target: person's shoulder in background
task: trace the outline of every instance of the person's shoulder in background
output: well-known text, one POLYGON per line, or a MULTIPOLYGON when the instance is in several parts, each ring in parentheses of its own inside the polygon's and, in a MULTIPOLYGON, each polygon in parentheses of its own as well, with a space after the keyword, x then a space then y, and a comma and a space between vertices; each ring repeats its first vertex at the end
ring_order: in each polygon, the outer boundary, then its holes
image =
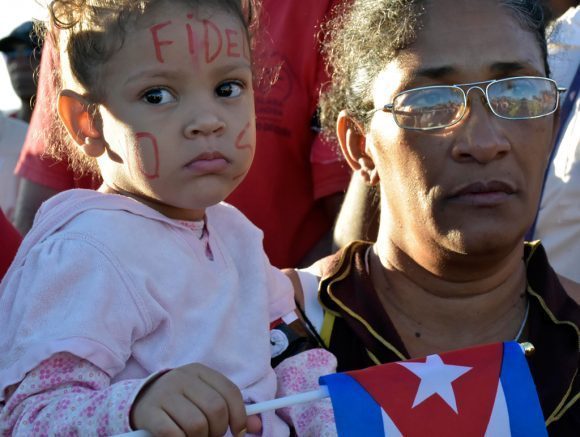
POLYGON ((17 150, 19 150, 23 143, 29 126, 28 123, 16 118, 10 116, 11 113, 0 112, 0 121, 3 125, 0 125, 0 140, 7 141, 14 137, 23 138, 17 150))
POLYGON ((20 182, 20 178, 14 174, 14 169, 19 157, 21 149, 25 139, 28 127, 28 124, 20 120, 6 116, 0 112, 0 208, 2 208, 7 218, 11 221, 13 220, 18 190, 20 182))
POLYGON ((549 64, 550 64, 552 78, 558 82, 559 86, 565 87, 569 87, 580 62, 580 5, 569 9, 553 23, 549 32, 548 41, 549 64))

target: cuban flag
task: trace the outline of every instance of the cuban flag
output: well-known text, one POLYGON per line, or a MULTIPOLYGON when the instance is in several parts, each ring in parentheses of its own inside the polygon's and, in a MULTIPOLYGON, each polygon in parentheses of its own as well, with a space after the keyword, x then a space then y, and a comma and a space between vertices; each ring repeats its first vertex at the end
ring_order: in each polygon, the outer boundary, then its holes
POLYGON ((515 342, 499 343, 432 355, 425 358, 385 364, 357 371, 327 375, 320 378, 320 383, 327 386, 333 406, 338 433, 340 437, 411 436, 431 437, 440 436, 548 436, 534 383, 523 352, 519 344, 515 342))

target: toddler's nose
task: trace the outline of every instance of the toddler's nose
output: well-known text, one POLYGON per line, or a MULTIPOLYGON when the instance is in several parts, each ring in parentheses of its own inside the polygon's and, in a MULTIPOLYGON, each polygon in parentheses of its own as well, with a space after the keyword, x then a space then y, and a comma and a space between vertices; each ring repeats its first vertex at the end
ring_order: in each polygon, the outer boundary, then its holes
POLYGON ((191 138, 198 136, 217 135, 221 134, 225 128, 225 122, 219 119, 216 115, 207 114, 202 116, 197 117, 185 126, 185 131, 184 133, 186 137, 191 138))

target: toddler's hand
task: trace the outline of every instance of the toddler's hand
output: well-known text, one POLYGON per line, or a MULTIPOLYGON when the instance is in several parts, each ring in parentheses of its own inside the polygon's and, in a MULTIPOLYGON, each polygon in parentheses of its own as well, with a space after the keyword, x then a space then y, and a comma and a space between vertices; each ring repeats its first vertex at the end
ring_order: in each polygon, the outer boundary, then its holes
MULTIPOLYGON (((229 428, 233 435, 243 434, 246 429, 246 419, 245 408, 239 388, 223 375, 203 365, 194 363, 177 368, 164 374, 142 390, 134 404, 131 413, 131 420, 135 429, 147 430, 155 435, 172 436, 223 436, 229 428)), ((255 419, 249 423, 255 429, 256 424, 255 419)), ((250 432, 260 431, 252 429, 250 432)))

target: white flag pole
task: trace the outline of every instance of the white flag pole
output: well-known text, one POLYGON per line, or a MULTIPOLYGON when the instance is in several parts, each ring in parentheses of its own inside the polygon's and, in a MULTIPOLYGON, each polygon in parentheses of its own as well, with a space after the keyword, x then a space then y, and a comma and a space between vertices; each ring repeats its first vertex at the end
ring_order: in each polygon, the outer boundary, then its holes
POLYGON ((251 415, 258 414, 263 412, 281 408, 325 398, 329 396, 328 388, 323 385, 317 390, 296 394, 281 398, 274 399, 254 404, 246 405, 246 414, 251 415))

